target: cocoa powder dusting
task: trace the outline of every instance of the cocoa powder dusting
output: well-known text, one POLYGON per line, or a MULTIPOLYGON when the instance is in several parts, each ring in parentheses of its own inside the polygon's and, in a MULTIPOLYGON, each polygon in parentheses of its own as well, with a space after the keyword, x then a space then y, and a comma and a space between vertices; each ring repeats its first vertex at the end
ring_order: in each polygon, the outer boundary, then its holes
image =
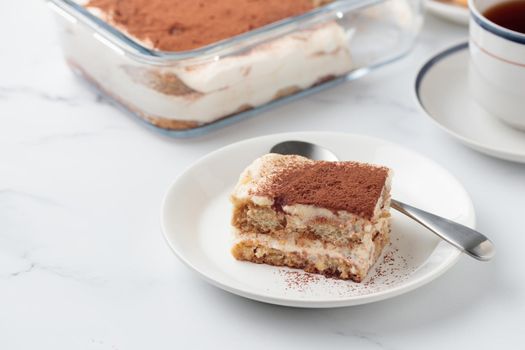
POLYGON ((375 207, 380 196, 389 172, 389 168, 354 162, 331 162, 319 161, 286 168, 265 186, 261 186, 254 194, 274 198, 274 202, 280 206, 296 204, 312 205, 333 210, 345 210, 349 212, 369 219, 373 216, 375 207))
POLYGON ((90 0, 85 7, 99 9, 110 19, 113 25, 124 28, 126 32, 142 41, 151 42, 155 49, 166 51, 183 51, 198 48, 263 26, 282 19, 302 14, 314 8, 314 0, 164 0, 90 0))
POLYGON ((307 291, 311 285, 316 283, 320 281, 324 277, 322 276, 304 272, 302 271, 296 271, 288 269, 281 269, 277 272, 284 278, 285 286, 285 290, 293 290, 303 292, 307 291))

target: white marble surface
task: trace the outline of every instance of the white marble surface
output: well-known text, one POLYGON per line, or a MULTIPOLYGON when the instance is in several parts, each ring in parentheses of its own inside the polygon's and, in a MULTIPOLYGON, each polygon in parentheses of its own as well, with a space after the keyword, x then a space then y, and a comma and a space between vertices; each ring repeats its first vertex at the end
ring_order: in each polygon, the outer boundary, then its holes
POLYGON ((76 80, 63 63, 55 28, 43 0, 0 2, 0 30, 3 34, 0 56, 0 349, 160 349, 227 348, 381 349, 522 348, 525 325, 525 264, 522 256, 525 237, 522 222, 525 212, 525 166, 495 159, 471 151, 438 130, 416 107, 412 89, 418 66, 433 52, 465 38, 467 29, 429 18, 416 49, 409 57, 363 79, 277 109, 205 137, 187 140, 170 140, 147 131, 76 80), (249 301, 209 286, 183 266, 170 252, 159 233, 159 207, 164 190, 177 174, 199 157, 219 147, 248 137, 295 130, 338 130, 381 137, 415 149, 445 166, 464 183, 476 206, 479 228, 493 237, 498 249, 498 256, 492 263, 480 263, 464 257, 450 272, 425 287, 392 300, 346 309, 324 310, 289 309, 249 301))

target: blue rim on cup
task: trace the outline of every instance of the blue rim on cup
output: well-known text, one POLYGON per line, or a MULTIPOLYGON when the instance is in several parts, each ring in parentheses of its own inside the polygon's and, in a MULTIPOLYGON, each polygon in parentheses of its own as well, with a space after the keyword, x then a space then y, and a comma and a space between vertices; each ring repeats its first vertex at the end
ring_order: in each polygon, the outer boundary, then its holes
POLYGON ((491 21, 483 16, 477 9, 474 5, 474 0, 469 0, 469 9, 472 19, 481 27, 491 33, 498 36, 511 41, 521 44, 525 44, 525 34, 513 31, 503 27, 491 21))

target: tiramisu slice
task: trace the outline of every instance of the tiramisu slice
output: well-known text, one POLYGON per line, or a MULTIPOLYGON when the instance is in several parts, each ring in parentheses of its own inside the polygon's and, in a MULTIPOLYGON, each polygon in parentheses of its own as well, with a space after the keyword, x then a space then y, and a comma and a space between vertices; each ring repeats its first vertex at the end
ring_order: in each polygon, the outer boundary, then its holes
POLYGON ((236 237, 232 252, 235 259, 280 266, 286 266, 341 279, 350 279, 359 283, 363 280, 389 240, 390 224, 390 192, 391 170, 385 167, 355 162, 339 162, 313 161, 303 157, 268 154, 256 160, 242 173, 231 197, 234 207, 232 221, 236 237))

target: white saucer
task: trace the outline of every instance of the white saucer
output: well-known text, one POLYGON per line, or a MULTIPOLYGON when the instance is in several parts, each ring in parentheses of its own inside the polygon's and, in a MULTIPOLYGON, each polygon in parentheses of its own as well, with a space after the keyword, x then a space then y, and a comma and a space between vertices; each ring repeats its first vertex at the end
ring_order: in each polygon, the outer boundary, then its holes
POLYGON ((307 274, 302 271, 236 261, 230 254, 232 239, 229 225, 231 210, 229 196, 242 170, 256 158, 268 152, 272 145, 285 140, 303 140, 313 142, 333 150, 340 159, 362 161, 387 165, 394 169, 393 197, 472 227, 475 221, 474 210, 470 198, 458 181, 444 169, 428 159, 414 152, 383 140, 357 135, 321 132, 304 132, 272 135, 251 139, 233 144, 218 150, 199 160, 175 180, 166 193, 161 211, 161 224, 165 239, 176 255, 188 266, 209 282, 227 291, 252 299, 280 305, 315 308, 348 306, 367 303, 389 298, 409 291, 429 282, 450 268, 458 259, 460 252, 403 215, 393 212, 392 246, 388 247, 386 262, 383 255, 363 284, 331 279, 316 275, 307 274))
POLYGON ((434 0, 425 0, 425 6, 428 10, 428 11, 437 16, 446 20, 462 25, 468 25, 469 21, 469 11, 467 8, 457 5, 440 1, 434 0))
POLYGON ((471 148, 495 157, 518 162, 525 162, 525 133, 512 128, 489 114, 472 100, 468 92, 468 67, 469 55, 467 42, 452 47, 438 54, 425 63, 417 75, 415 87, 417 99, 425 112, 444 130, 471 148))

